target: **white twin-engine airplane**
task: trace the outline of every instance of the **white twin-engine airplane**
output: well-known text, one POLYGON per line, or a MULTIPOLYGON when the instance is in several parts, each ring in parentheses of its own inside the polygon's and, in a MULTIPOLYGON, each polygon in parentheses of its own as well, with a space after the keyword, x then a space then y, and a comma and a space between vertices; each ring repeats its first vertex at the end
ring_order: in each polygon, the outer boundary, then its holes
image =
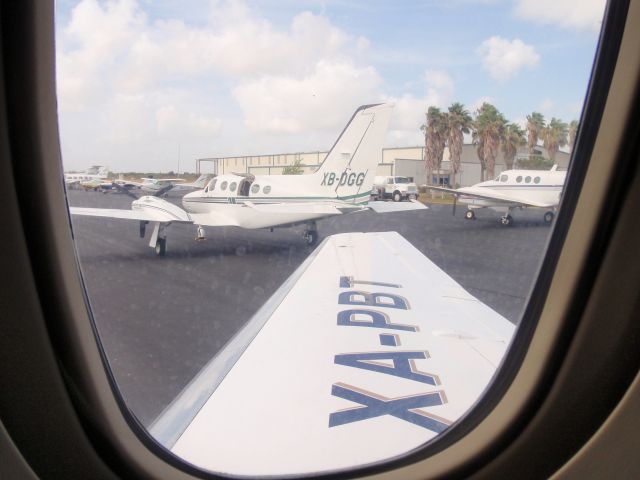
POLYGON ((566 171, 557 171, 557 164, 548 171, 524 170, 510 170, 504 171, 494 179, 482 182, 469 187, 464 187, 457 189, 451 189, 440 187, 427 187, 433 190, 448 192, 452 194, 462 203, 467 204, 466 219, 476 219, 474 210, 482 208, 490 208, 502 213, 501 221, 502 225, 510 225, 514 221, 510 213, 516 208, 532 207, 545 209, 544 221, 550 223, 554 217, 554 212, 559 203, 566 176, 566 171))
POLYGON ((381 212, 427 208, 418 202, 389 203, 369 201, 377 166, 390 119, 392 105, 379 104, 359 107, 317 171, 308 175, 221 175, 211 180, 205 188, 185 195, 182 200, 183 209, 156 196, 145 196, 132 202, 131 210, 70 207, 71 214, 122 218, 140 221, 140 236, 144 237, 146 224, 151 222, 154 227, 149 244, 158 255, 164 255, 166 248, 165 227, 173 223, 191 223, 197 225, 197 239, 205 239, 204 226, 236 226, 249 229, 270 228, 306 224, 304 238, 309 245, 315 243, 318 237, 315 221, 320 218, 368 209, 381 212))
POLYGON ((480 399, 501 362, 515 330, 512 323, 475 298, 395 231, 375 233, 345 233, 327 237, 242 329, 203 369, 153 423, 149 433, 170 451, 199 468, 232 475, 276 477, 334 472, 340 469, 371 464, 406 453, 433 439, 461 418, 480 399))

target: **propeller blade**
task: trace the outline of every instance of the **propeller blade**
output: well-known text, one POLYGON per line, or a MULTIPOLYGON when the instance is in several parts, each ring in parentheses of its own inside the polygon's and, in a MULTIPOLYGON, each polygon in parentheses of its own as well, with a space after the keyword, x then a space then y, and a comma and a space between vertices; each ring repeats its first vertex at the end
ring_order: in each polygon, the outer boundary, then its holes
POLYGON ((153 196, 159 197, 170 190, 175 186, 171 183, 163 187, 153 194, 153 196))
POLYGON ((136 199, 140 198, 132 192, 127 188, 126 187, 115 182, 113 182, 112 185, 115 188, 121 193, 125 194, 135 199, 136 199))

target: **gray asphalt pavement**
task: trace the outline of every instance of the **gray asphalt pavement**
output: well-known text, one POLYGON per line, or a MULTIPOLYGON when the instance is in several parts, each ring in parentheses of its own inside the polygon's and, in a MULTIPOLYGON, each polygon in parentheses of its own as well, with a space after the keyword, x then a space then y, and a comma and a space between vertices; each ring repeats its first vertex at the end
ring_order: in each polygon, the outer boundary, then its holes
MULTIPOLYGON (((215 355, 309 254, 314 249, 303 244, 301 227, 277 229, 273 232, 244 230, 237 228, 207 228, 207 241, 195 243, 195 227, 188 225, 169 226, 166 257, 158 258, 147 245, 149 239, 139 239, 137 221, 73 216, 73 228, 82 271, 94 318, 114 375, 128 406, 144 425, 149 425, 210 358, 215 355)), ((463 207, 453 217, 450 206, 436 206, 424 211, 389 214, 360 213, 318 221, 320 239, 335 233, 354 231, 397 231, 477 298, 517 324, 536 275, 551 229, 542 220, 542 212, 534 210, 516 212, 514 226, 502 227, 495 212, 481 212, 475 221, 463 220, 463 207)), ((104 194, 80 191, 69 191, 69 204, 75 206, 130 209, 131 198, 121 194, 104 194)))

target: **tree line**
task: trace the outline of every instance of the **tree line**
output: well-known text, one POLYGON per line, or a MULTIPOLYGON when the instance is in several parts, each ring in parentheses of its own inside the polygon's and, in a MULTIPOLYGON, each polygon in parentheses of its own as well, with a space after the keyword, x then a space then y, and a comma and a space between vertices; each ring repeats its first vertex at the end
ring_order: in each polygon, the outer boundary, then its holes
POLYGON ((553 165, 560 147, 573 146, 579 122, 573 120, 568 124, 554 117, 547 123, 541 113, 533 111, 527 118, 526 132, 518 124, 508 121, 505 117, 494 105, 486 102, 481 105, 472 116, 462 103, 455 102, 445 112, 434 106, 427 107, 426 123, 420 127, 425 137, 425 166, 428 184, 432 183, 434 171, 440 171, 445 147, 449 147, 452 176, 452 186, 456 186, 456 176, 460 169, 460 164, 465 134, 471 134, 481 168, 481 181, 495 177, 495 162, 501 147, 507 169, 513 168, 517 152, 520 147, 528 146, 530 159, 536 160, 535 148, 541 140, 553 165))

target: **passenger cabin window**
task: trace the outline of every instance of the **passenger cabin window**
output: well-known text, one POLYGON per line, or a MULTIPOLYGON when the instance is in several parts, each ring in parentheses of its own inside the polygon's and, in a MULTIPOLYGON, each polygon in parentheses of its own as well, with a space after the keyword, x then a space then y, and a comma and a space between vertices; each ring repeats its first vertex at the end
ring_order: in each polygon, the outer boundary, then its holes
POLYGON ((599 13, 583 26, 583 5, 575 0, 564 18, 554 8, 527 9, 524 2, 369 2, 260 2, 241 0, 183 2, 135 0, 66 0, 56 2, 56 82, 61 143, 68 203, 75 244, 96 331, 121 399, 156 443, 192 469, 234 477, 354 476, 348 470, 395 459, 430 444, 482 402, 500 365, 516 370, 507 351, 525 310, 550 238, 567 167, 587 160, 570 155, 598 39, 599 13), (518 208, 526 201, 546 205, 537 196, 552 189, 513 189, 505 182, 538 184, 551 163, 559 164, 557 190, 549 193, 550 208, 518 208), (128 194, 96 195, 92 190, 121 175, 134 186, 128 194), (483 183, 482 197, 452 195, 428 187, 466 188, 483 183), (202 172, 216 172, 204 191, 190 187, 202 172), (110 172, 89 174, 87 160, 110 167, 110 172), (159 184, 176 183, 170 192, 161 190, 159 184), (495 252, 509 252, 496 263, 495 252), (504 199, 518 190, 514 203, 504 199))

